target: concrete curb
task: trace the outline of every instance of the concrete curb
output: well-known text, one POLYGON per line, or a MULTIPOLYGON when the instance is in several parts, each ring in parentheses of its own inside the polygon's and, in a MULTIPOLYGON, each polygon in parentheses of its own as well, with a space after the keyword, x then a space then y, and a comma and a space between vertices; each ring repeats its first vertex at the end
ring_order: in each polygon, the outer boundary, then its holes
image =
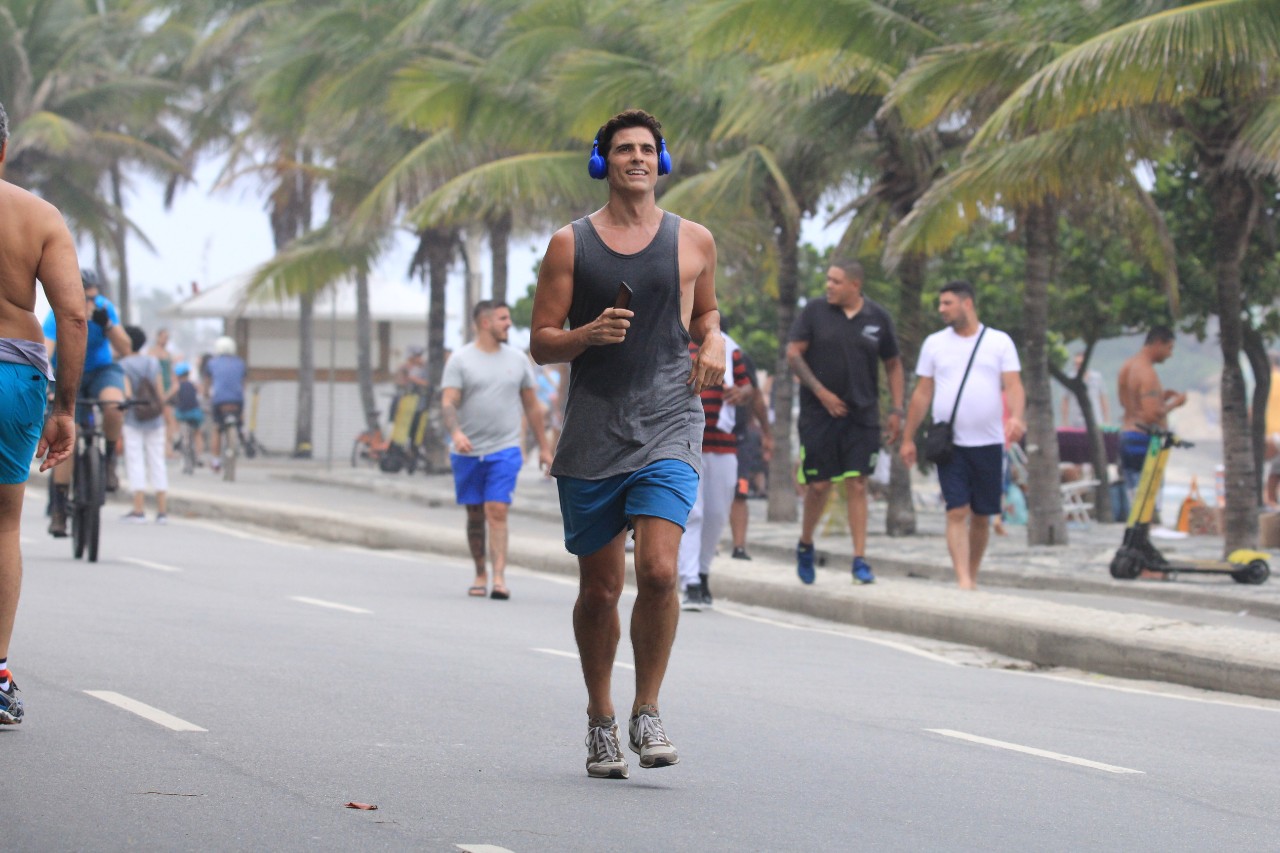
MULTIPOLYGON (((799 613, 832 621, 978 646, 1044 666, 1072 667, 1116 676, 1167 681, 1199 688, 1280 699, 1280 636, 1229 628, 1209 628, 1134 614, 1114 613, 987 592, 966 593, 947 587, 934 588, 895 579, 858 589, 843 583, 845 574, 823 570, 815 587, 798 585, 788 564, 756 562, 716 570, 716 594, 730 601, 799 613)), ((350 517, 339 512, 178 492, 169 493, 173 513, 242 522, 319 540, 380 548, 413 550, 469 560, 466 543, 455 526, 350 517)), ((518 565, 532 570, 577 577, 577 564, 558 541, 512 534, 510 551, 521 556, 518 565)))

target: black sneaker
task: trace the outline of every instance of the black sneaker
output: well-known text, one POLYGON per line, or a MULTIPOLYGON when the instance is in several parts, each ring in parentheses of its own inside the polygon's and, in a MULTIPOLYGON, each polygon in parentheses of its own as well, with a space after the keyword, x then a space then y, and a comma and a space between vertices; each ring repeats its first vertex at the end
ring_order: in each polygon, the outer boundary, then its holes
POLYGON ((50 522, 48 528, 48 533, 55 538, 64 538, 68 536, 67 523, 67 516, 64 510, 59 507, 53 509, 50 514, 50 522))
POLYGON ((705 608, 709 608, 713 607, 713 598, 709 586, 709 575, 700 575, 700 590, 702 598, 702 602, 705 608))
POLYGON ((23 699, 17 697, 18 688, 11 676, 9 690, 0 690, 0 724, 20 724, 24 715, 23 699))
POLYGON ((741 560, 753 560, 747 552, 744 547, 735 547, 732 552, 731 558, 741 560))
POLYGON ((703 592, 701 584, 690 584, 686 586, 681 607, 685 611, 702 611, 704 608, 703 592))

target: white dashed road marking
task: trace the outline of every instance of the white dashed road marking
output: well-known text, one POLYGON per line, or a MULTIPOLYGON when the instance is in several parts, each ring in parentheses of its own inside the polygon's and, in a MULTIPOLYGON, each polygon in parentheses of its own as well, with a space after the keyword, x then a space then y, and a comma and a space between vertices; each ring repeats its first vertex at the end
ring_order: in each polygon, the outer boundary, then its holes
POLYGON ((119 558, 119 561, 143 567, 165 572, 181 572, 182 570, 176 567, 141 559, 127 558, 119 558))
POLYGON ((301 596, 292 596, 291 600, 319 607, 338 610, 358 614, 370 614, 373 612, 363 608, 301 596))
POLYGON ((974 743, 1036 756, 1113 773, 1124 774, 1144 774, 1144 771, 1121 767, 1063 754, 992 739, 956 731, 943 729, 925 729, 929 732, 974 743))
POLYGON ((153 707, 113 691, 85 690, 84 693, 142 717, 150 721, 175 731, 184 732, 206 732, 207 730, 153 707))
POLYGON ((514 853, 508 849, 493 845, 483 844, 456 844, 456 848, 464 853, 514 853))
MULTIPOLYGON (((546 654, 580 660, 579 654, 552 649, 542 648, 534 648, 531 650, 546 654)), ((620 667, 626 669, 635 670, 634 665, 622 662, 615 662, 615 667, 620 667)))

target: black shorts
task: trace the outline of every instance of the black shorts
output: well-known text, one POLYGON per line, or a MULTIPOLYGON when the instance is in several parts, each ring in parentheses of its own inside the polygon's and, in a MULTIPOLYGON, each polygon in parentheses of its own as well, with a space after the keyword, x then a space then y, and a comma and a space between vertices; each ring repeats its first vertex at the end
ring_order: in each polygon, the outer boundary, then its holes
POLYGON ((800 483, 839 481, 850 477, 867 476, 873 473, 881 443, 880 427, 869 427, 852 424, 846 419, 825 419, 815 424, 808 425, 800 431, 801 457, 797 478, 800 483))
POLYGON ((972 447, 955 446, 951 461, 937 467, 939 481, 947 510, 967 506, 975 516, 1000 516, 1002 508, 1004 447, 1000 443, 988 446, 972 447))

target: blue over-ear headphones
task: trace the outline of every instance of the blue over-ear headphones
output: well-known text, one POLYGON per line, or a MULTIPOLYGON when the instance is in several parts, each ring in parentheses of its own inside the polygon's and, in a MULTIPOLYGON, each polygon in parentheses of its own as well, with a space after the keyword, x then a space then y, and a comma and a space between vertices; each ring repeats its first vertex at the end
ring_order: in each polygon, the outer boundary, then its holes
MULTIPOLYGON (((593 142, 592 150, 588 164, 588 171, 591 178, 601 180, 607 177, 607 163, 604 157, 600 154, 599 149, 600 134, 598 132, 593 142)), ((672 168, 672 161, 665 143, 665 138, 659 137, 658 168, 658 175, 663 176, 669 174, 672 168)))

